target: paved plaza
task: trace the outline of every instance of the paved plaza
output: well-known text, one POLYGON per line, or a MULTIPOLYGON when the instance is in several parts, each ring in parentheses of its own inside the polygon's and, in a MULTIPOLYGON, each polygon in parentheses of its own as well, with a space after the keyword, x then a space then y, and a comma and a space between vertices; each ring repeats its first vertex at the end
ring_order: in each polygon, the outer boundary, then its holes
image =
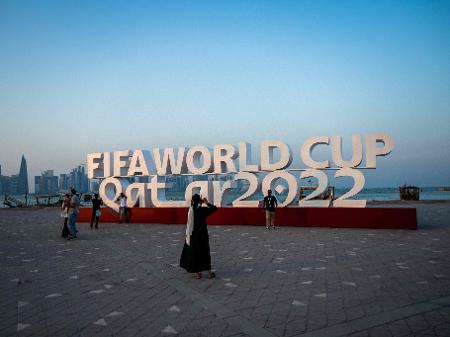
POLYGON ((418 231, 314 228, 283 228, 267 231, 263 227, 213 226, 209 227, 213 266, 218 278, 196 280, 178 266, 184 239, 184 225, 101 224, 99 230, 90 230, 88 224, 79 224, 80 238, 71 242, 60 238, 61 220, 57 209, 27 210, 0 210, 0 265, 1 269, 0 336, 255 336, 259 337, 270 336, 450 336, 450 228, 448 207, 444 207, 435 226, 428 220, 426 209, 419 213, 420 227, 418 231))

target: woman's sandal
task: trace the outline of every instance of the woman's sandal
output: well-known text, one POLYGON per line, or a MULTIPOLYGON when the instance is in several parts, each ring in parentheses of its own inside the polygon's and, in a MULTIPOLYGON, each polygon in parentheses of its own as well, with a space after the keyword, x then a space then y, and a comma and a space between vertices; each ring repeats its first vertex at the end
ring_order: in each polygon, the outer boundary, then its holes
POLYGON ((208 279, 211 279, 216 277, 216 274, 213 272, 209 272, 208 275, 208 279))

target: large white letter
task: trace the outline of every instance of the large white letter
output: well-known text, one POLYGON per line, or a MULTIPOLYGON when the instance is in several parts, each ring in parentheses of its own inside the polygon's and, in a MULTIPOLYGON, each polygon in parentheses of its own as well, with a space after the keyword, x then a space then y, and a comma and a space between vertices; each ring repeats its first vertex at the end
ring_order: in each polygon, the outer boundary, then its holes
MULTIPOLYGON (((237 198, 232 202, 232 207, 258 207, 261 201, 255 200, 244 200, 254 195, 256 191, 260 188, 260 182, 258 179, 256 174, 247 172, 240 172, 234 176, 234 183, 240 180, 247 180, 248 184, 248 188, 246 192, 237 198)), ((237 182, 236 185, 240 185, 237 182)))
POLYGON ((171 174, 179 175, 180 174, 187 173, 186 163, 184 158, 185 154, 185 147, 178 147, 178 154, 176 159, 174 153, 174 148, 165 148, 164 151, 162 160, 161 161, 160 150, 159 148, 153 149, 153 155, 156 168, 157 174, 161 176, 171 174))
POLYGON ((128 176, 133 176, 138 174, 143 176, 147 176, 150 174, 149 173, 146 161, 142 150, 135 150, 131 158, 128 172, 128 176))
POLYGON ((90 179, 103 178, 112 177, 111 168, 111 152, 104 152, 102 153, 92 153, 87 155, 88 177, 90 179), (100 158, 101 162, 95 162, 100 158))
POLYGON ((265 140, 261 142, 261 170, 266 171, 272 171, 286 168, 291 164, 292 160, 292 153, 288 145, 281 141, 277 140, 265 140), (280 152, 280 158, 277 163, 273 163, 274 157, 274 148, 278 148, 280 152))
MULTIPOLYGON (((284 171, 275 171, 277 172, 272 172, 266 175, 263 180, 262 185, 262 190, 264 195, 270 188, 272 190, 271 186, 273 182, 283 178, 287 182, 288 190, 288 194, 284 202, 277 205, 280 207, 285 207, 293 202, 297 194, 298 186, 297 179, 293 175, 288 172, 284 171)), ((279 195, 283 192, 285 188, 281 185, 277 185, 274 189, 279 195)))
POLYGON ((189 171, 193 174, 199 175, 202 174, 212 172, 212 162, 211 155, 207 147, 203 146, 195 146, 190 148, 187 154, 186 159, 187 167, 189 171), (197 167, 196 164, 197 163, 201 164, 201 167, 197 167), (200 155, 196 156, 197 152, 200 155))
POLYGON ((209 185, 209 181, 192 181, 186 188, 185 192, 185 196, 186 204, 190 205, 193 194, 198 193, 202 198, 205 197, 210 201, 212 196, 212 188, 210 183, 209 185))
POLYGON ((394 146, 394 142, 390 135, 383 133, 377 133, 373 134, 368 134, 366 138, 366 168, 376 168, 376 156, 384 156, 388 154, 393 150, 394 146), (377 147, 378 142, 384 143, 383 147, 377 147))
POLYGON ((165 190, 166 186, 165 182, 159 181, 161 177, 155 176, 151 178, 151 182, 147 184, 147 188, 151 190, 151 203, 156 207, 186 207, 188 206, 186 202, 182 200, 176 201, 167 201, 165 195, 165 190))
POLYGON ((329 144, 329 136, 318 136, 316 137, 312 137, 304 142, 301 148, 301 157, 303 162, 309 167, 318 169, 323 168, 327 168, 330 166, 328 160, 320 162, 314 161, 311 157, 311 152, 317 145, 322 144, 329 144))
POLYGON ((125 192, 125 194, 127 198, 127 207, 131 208, 136 206, 137 203, 139 203, 139 207, 147 207, 148 205, 148 199, 149 199, 148 195, 148 191, 145 187, 146 183, 131 183, 127 188, 125 192))
POLYGON ((251 160, 252 155, 251 154, 251 146, 250 144, 246 142, 241 142, 243 143, 239 143, 239 171, 246 172, 256 172, 260 170, 260 168, 259 164, 249 164, 248 161, 251 160))
POLYGON ((219 144, 214 146, 214 172, 219 174, 221 173, 236 172, 236 168, 233 160, 238 156, 233 145, 229 144, 219 144))
POLYGON ((307 169, 300 174, 300 179, 303 179, 313 177, 317 179, 317 188, 313 191, 307 196, 305 198, 301 199, 303 192, 303 190, 300 194, 299 207, 329 207, 330 204, 330 200, 315 200, 315 198, 320 196, 327 191, 328 183, 328 178, 326 174, 322 171, 315 169, 307 169))
POLYGON ((98 160, 102 158, 102 153, 91 153, 87 154, 87 177, 90 179, 101 177, 98 174, 98 170, 99 172, 101 167, 102 163, 103 162, 96 162, 96 160, 98 160))
POLYGON ((106 177, 110 177, 113 175, 112 170, 111 156, 111 152, 104 152, 103 155, 103 177, 108 178, 106 177))
POLYGON ((352 155, 351 160, 347 161, 343 160, 342 155, 342 136, 335 136, 331 137, 332 155, 333 162, 338 166, 344 168, 351 168, 359 166, 361 164, 363 155, 362 154, 362 140, 360 135, 352 135, 352 155))
POLYGON ((343 168, 336 172, 335 177, 336 178, 347 176, 352 177, 354 181, 354 185, 349 191, 345 193, 335 200, 333 202, 333 207, 357 207, 364 208, 366 205, 366 200, 346 200, 359 193, 363 189, 365 182, 365 178, 362 172, 358 170, 350 168, 343 168))
POLYGON ((120 194, 125 189, 128 184, 127 180, 123 181, 124 185, 123 187, 121 180, 116 178, 110 177, 103 180, 102 181, 99 187, 99 197, 103 200, 104 204, 112 209, 116 212, 119 212, 119 206, 116 202, 116 200, 120 194))
POLYGON ((128 150, 124 150, 120 151, 115 151, 114 154, 114 176, 117 177, 126 176, 127 172, 126 168, 127 169, 129 165, 129 161, 130 151, 128 150), (126 161, 121 159, 126 158, 126 161))
POLYGON ((213 189, 213 204, 217 206, 218 207, 222 207, 223 199, 227 197, 230 191, 229 191, 232 187, 232 180, 228 180, 223 182, 217 181, 212 181, 213 189))

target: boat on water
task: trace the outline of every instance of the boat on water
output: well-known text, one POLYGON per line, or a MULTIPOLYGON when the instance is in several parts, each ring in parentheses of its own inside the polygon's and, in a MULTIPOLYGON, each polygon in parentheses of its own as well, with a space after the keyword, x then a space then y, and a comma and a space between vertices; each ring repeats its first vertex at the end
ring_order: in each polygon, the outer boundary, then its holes
MULTIPOLYGON (((333 200, 335 195, 333 186, 328 186, 326 190, 320 194, 315 198, 313 199, 322 200, 333 200)), ((300 186, 299 191, 299 195, 300 199, 302 199, 306 197, 309 193, 305 193, 305 191, 314 191, 319 187, 317 186, 300 186)))
POLYGON ((404 185, 400 187, 399 186, 400 200, 411 201, 416 201, 420 200, 420 188, 416 186, 406 185, 404 185))
POLYGON ((27 198, 25 198, 25 201, 20 200, 14 197, 15 196, 5 195, 4 198, 3 205, 10 208, 21 208, 28 207, 27 198))
POLYGON ((450 187, 440 187, 438 190, 440 191, 449 192, 450 192, 450 187))

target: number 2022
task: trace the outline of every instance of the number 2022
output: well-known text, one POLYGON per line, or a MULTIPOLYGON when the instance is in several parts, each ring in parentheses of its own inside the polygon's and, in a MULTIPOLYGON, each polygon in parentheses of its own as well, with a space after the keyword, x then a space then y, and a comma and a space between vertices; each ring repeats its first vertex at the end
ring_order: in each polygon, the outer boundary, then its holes
MULTIPOLYGON (((348 199, 354 196, 362 190, 365 183, 365 179, 363 173, 357 169, 347 168, 343 168, 336 171, 334 178, 347 177, 353 178, 353 187, 335 200, 313 200, 325 192, 328 186, 328 177, 323 171, 315 169, 307 169, 300 174, 300 179, 312 178, 316 178, 318 182, 317 187, 314 191, 307 196, 299 200, 297 205, 291 205, 298 194, 298 183, 296 178, 292 173, 285 171, 275 171, 268 174, 262 179, 262 190, 264 193, 271 188, 272 183, 279 179, 283 179, 287 182, 288 188, 288 193, 285 200, 278 207, 294 206, 295 207, 346 207, 361 208, 366 206, 366 200, 356 200, 348 199)), ((246 191, 232 202, 232 207, 258 207, 259 200, 244 200, 255 194, 260 186, 258 178, 255 174, 248 172, 240 172, 234 176, 234 181, 243 180, 247 180, 249 185, 246 191)))

